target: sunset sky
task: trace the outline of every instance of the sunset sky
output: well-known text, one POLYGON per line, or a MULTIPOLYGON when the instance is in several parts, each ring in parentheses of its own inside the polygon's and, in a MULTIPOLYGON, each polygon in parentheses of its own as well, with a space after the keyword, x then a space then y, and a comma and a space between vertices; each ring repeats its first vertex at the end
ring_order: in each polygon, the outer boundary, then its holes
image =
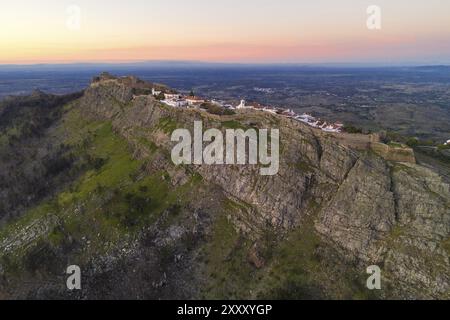
POLYGON ((0 64, 16 63, 101 62, 156 60, 188 60, 224 62, 285 63, 357 62, 366 63, 450 63, 450 0, 339 0, 276 0, 127 0, 39 0, 2 0, 0 11, 0 64), (382 9, 382 30, 369 30, 366 25, 367 17, 367 6, 376 4, 382 9), (81 10, 80 30, 72 30, 66 26, 70 16, 66 9, 71 5, 77 5, 81 10))

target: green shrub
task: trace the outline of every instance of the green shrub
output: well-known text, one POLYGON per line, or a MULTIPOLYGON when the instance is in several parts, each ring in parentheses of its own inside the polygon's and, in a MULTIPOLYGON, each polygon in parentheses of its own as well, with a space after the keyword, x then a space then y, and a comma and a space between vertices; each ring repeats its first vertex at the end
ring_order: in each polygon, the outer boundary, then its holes
POLYGON ((364 131, 360 128, 354 127, 356 126, 349 125, 345 125, 343 128, 344 131, 348 133, 355 134, 362 134, 363 132, 364 131))

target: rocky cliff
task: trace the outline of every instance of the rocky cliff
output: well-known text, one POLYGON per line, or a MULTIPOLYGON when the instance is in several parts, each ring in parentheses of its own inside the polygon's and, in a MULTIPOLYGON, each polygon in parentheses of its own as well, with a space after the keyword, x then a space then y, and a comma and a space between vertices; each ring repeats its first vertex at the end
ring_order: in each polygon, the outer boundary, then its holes
MULTIPOLYGON (((241 111, 233 115, 219 116, 198 110, 176 109, 162 104, 146 92, 151 86, 133 77, 119 78, 104 75, 95 79, 82 97, 68 103, 61 103, 60 114, 41 130, 36 143, 59 143, 62 158, 72 159, 58 174, 69 173, 73 183, 58 180, 33 201, 17 210, 21 218, 7 219, 0 235, 0 295, 6 297, 121 298, 318 298, 449 298, 450 191, 439 175, 417 164, 388 161, 368 149, 353 149, 335 137, 287 118, 262 112, 241 111), (280 128, 280 172, 274 176, 260 176, 258 166, 212 165, 174 166, 170 158, 172 131, 177 128, 192 129, 195 120, 202 120, 205 128, 217 128, 223 131, 229 128, 280 128), (63 271, 68 264, 79 264, 85 271, 86 286, 79 292, 66 292, 63 271), (371 265, 381 266, 384 290, 374 293, 365 289, 366 268, 371 265)), ((20 204, 10 199, 9 204, 20 204)))

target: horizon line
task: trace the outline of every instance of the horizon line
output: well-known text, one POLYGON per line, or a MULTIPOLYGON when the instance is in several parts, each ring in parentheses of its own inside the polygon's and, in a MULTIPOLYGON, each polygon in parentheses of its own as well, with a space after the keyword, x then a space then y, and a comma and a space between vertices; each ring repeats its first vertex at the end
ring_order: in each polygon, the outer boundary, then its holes
POLYGON ((8 63, 0 62, 0 67, 28 67, 51 66, 63 66, 86 65, 96 66, 94 65, 108 65, 122 66, 131 65, 154 64, 179 64, 192 65, 196 64, 203 65, 240 66, 295 66, 299 67, 320 66, 355 66, 378 67, 435 67, 439 66, 444 67, 450 67, 450 63, 442 63, 438 62, 434 63, 416 62, 407 62, 403 63, 395 62, 388 63, 384 62, 280 62, 230 62, 214 61, 192 60, 170 60, 157 59, 153 60, 135 60, 127 61, 123 60, 109 61, 83 61, 39 62, 33 62, 27 63, 23 62, 15 63, 8 63))

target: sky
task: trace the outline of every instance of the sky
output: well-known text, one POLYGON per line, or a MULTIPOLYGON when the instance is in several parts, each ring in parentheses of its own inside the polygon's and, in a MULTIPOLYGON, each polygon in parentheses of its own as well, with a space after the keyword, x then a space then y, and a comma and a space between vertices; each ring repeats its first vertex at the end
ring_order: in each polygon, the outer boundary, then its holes
POLYGON ((121 62, 159 60, 179 60, 221 62, 264 63, 345 63, 450 64, 450 0, 308 0, 130 0, 126 1, 120 0, 1 0, 0 11, 0 64, 91 62, 121 62), (369 29, 366 22, 372 15, 367 13, 367 7, 377 5, 381 10, 381 29, 369 29))

